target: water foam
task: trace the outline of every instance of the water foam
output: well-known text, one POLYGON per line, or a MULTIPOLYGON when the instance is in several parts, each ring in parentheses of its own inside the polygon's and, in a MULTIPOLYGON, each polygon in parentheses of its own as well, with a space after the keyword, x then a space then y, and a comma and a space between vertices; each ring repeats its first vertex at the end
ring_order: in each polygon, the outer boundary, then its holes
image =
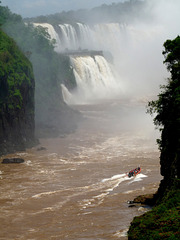
POLYGON ((103 203, 105 199, 110 193, 111 192, 113 192, 115 188, 116 188, 124 181, 130 180, 129 179, 126 174, 118 174, 108 178, 106 178, 95 184, 89 185, 87 193, 88 193, 96 191, 100 192, 99 194, 91 197, 92 198, 86 199, 85 199, 79 203, 80 206, 82 210, 88 208, 86 207, 91 207, 98 206, 103 203))
POLYGON ((116 232, 113 236, 120 238, 121 237, 127 237, 127 235, 128 229, 124 229, 126 230, 121 230, 116 232))
POLYGON ((98 99, 111 98, 118 94, 120 90, 120 84, 115 79, 114 73, 110 65, 103 56, 97 55, 92 57, 90 56, 85 56, 71 57, 71 63, 76 81, 77 85, 76 89, 70 92, 68 90, 64 85, 61 86, 64 99, 66 103, 71 104, 79 104, 90 103, 98 99))
POLYGON ((142 181, 143 179, 144 178, 148 177, 148 176, 141 173, 139 174, 134 177, 129 178, 132 180, 127 184, 131 184, 135 182, 142 181))
POLYGON ((123 178, 126 177, 126 174, 118 174, 116 175, 115 175, 110 178, 106 178, 102 180, 102 182, 111 181, 112 180, 121 179, 123 176, 123 178))
POLYGON ((4 178, 1 176, 3 173, 0 169, 0 179, 4 178))

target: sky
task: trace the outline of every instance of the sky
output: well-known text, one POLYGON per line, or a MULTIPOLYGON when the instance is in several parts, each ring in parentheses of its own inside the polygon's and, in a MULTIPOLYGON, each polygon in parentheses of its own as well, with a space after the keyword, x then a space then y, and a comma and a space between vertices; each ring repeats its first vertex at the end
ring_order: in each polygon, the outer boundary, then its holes
POLYGON ((23 17, 36 17, 34 16, 53 14, 59 12, 73 10, 82 9, 87 8, 85 9, 90 9, 94 7, 99 6, 103 4, 110 4, 119 2, 123 2, 126 0, 50 0, 52 1, 46 0, 1 0, 1 5, 4 6, 8 6, 10 10, 14 13, 20 14, 23 17))

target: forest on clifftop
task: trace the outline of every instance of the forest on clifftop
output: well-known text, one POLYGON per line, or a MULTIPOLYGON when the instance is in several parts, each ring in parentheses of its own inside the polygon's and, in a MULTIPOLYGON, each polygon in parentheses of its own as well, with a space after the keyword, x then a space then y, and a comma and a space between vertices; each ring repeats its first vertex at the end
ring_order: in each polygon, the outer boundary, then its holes
POLYGON ((53 25, 64 23, 68 23, 73 25, 73 23, 77 22, 86 23, 84 24, 109 23, 116 22, 124 24, 127 24, 132 23, 138 20, 147 21, 151 21, 152 17, 152 13, 148 11, 147 12, 146 6, 147 8, 147 2, 145 1, 138 0, 134 0, 132 1, 128 1, 117 3, 108 4, 104 4, 98 7, 96 7, 92 9, 82 9, 74 11, 73 10, 65 12, 66 11, 60 12, 58 12, 54 14, 39 16, 32 18, 27 18, 24 20, 28 22, 49 23, 53 25))

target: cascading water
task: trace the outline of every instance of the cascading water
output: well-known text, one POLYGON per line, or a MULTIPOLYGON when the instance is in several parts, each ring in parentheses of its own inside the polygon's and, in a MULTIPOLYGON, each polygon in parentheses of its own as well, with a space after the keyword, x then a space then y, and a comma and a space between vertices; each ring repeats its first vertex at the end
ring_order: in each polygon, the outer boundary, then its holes
POLYGON ((63 51, 70 50, 70 51, 74 50, 75 51, 79 49, 101 50, 106 51, 110 51, 112 54, 116 52, 120 45, 123 38, 123 34, 122 33, 125 28, 125 26, 118 23, 101 24, 97 24, 91 27, 87 25, 80 23, 75 23, 74 26, 73 26, 69 24, 60 24, 59 27, 58 33, 61 40, 61 42, 63 51))
POLYGON ((95 45, 96 47, 97 42, 94 36, 93 31, 88 25, 80 24, 82 23, 77 23, 78 29, 77 27, 79 34, 79 41, 81 48, 85 48, 93 50, 95 49, 96 50, 102 49, 100 47, 99 49, 94 47, 95 45))
POLYGON ((112 45, 113 39, 113 35, 116 35, 116 31, 114 31, 118 29, 119 24, 105 24, 100 31, 100 25, 95 26, 94 29, 86 25, 80 23, 76 23, 75 26, 68 24, 59 24, 56 32, 52 25, 48 24, 36 24, 47 28, 47 30, 51 37, 55 39, 57 44, 55 50, 58 52, 66 53, 71 55, 71 51, 79 51, 77 56, 70 56, 72 66, 77 85, 77 88, 70 92, 64 85, 61 84, 64 101, 69 104, 73 104, 88 103, 94 101, 98 99, 106 99, 111 97, 118 93, 120 89, 120 85, 115 79, 115 73, 113 69, 103 56, 98 55, 94 54, 91 57, 91 51, 89 51, 89 56, 81 56, 82 53, 88 49, 93 50, 98 50, 102 48, 104 50, 110 50, 110 47, 106 47, 112 45), (111 36, 109 44, 105 39, 103 33, 104 29, 104 35, 108 31, 111 36))
POLYGON ((91 27, 81 23, 74 23, 73 25, 67 24, 61 24, 55 27, 55 29, 49 24, 39 24, 42 26, 46 27, 51 37, 55 39, 57 43, 55 49, 57 52, 64 53, 71 56, 71 61, 77 84, 77 89, 70 93, 64 86, 62 88, 63 96, 66 96, 65 101, 72 104, 74 100, 85 102, 89 100, 109 97, 111 92, 114 97, 114 94, 111 88, 118 90, 120 95, 121 90, 130 96, 136 97, 137 95, 143 97, 149 95, 156 94, 155 89, 157 91, 165 76, 165 70, 162 65, 163 60, 160 49, 164 40, 164 29, 159 26, 141 26, 136 25, 132 26, 115 23, 97 24, 91 27), (112 71, 112 68, 109 72, 110 66, 102 56, 101 59, 101 65, 102 61, 106 62, 103 72, 99 70, 100 65, 99 64, 100 58, 92 57, 90 53, 92 50, 96 51, 101 50, 104 52, 104 56, 112 56, 114 68, 116 71, 116 80, 121 81, 121 85, 115 81, 112 71), (89 50, 89 56, 84 56, 83 52, 89 50), (73 54, 73 52, 78 52, 78 54, 73 54), (150 51, 150 45, 152 49, 150 51), (151 74, 146 73, 151 72, 151 74))
POLYGON ((77 84, 77 88, 69 94, 69 92, 64 85, 62 86, 63 96, 65 101, 70 104, 75 104, 87 103, 106 98, 110 98, 118 93, 120 87, 117 82, 110 66, 103 56, 93 56, 95 57, 87 56, 79 57, 81 56, 71 57, 71 65, 72 65, 77 84))
POLYGON ((77 33, 74 27, 73 27, 69 24, 61 24, 59 25, 60 35, 63 47, 64 50, 71 49, 77 49, 79 44, 78 42, 78 38, 77 33))
POLYGON ((62 47, 62 43, 57 32, 56 32, 54 28, 51 24, 45 23, 34 23, 34 26, 40 26, 46 29, 49 34, 51 38, 52 41, 53 39, 56 40, 55 49, 56 52, 61 52, 63 51, 62 47))

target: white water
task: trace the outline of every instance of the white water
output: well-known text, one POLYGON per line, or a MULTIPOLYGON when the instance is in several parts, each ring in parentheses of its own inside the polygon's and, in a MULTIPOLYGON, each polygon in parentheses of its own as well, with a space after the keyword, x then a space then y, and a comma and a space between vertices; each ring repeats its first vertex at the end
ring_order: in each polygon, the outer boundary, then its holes
MULTIPOLYGON (((106 59, 102 56, 97 55, 93 57, 89 56, 82 56, 70 57, 77 85, 77 87, 74 91, 70 92, 64 85, 61 84, 64 101, 69 104, 78 104, 91 103, 98 100, 106 99, 114 97, 118 95, 121 91, 121 85, 119 80, 117 76, 115 76, 115 69, 108 63, 106 59)), ((99 25, 95 26, 94 29, 90 29, 90 27, 77 22, 76 28, 69 24, 60 24, 58 34, 55 30, 52 25, 45 23, 36 23, 35 26, 39 25, 46 28, 51 38, 56 40, 56 44, 55 49, 58 52, 62 52, 70 50, 78 50, 82 49, 87 48, 91 50, 97 50, 101 49, 106 50, 112 50, 107 46, 113 43, 116 45, 114 37, 119 26, 119 24, 106 24, 101 26, 99 25), (108 42, 104 40, 105 35, 103 35, 108 33, 110 37, 108 42)))
POLYGON ((40 26, 46 29, 46 30, 49 34, 51 38, 51 40, 56 40, 55 49, 55 51, 60 52, 62 51, 62 43, 59 37, 59 36, 52 25, 47 23, 34 23, 34 26, 40 26))
POLYGON ((122 50, 122 44, 127 33, 132 30, 129 26, 124 25, 117 23, 97 24, 91 27, 87 25, 80 23, 75 23, 74 26, 67 24, 58 24, 59 29, 57 33, 54 28, 51 24, 45 23, 34 23, 35 26, 41 26, 45 28, 51 37, 51 39, 55 39, 57 42, 57 47, 55 50, 59 52, 66 52, 67 50, 72 51, 76 51, 80 49, 99 50, 108 51, 115 55, 116 51, 122 50))
POLYGON ((78 38, 75 28, 73 27, 69 24, 65 24, 63 25, 59 25, 60 31, 61 36, 60 34, 60 36, 62 44, 62 48, 63 50, 70 49, 77 49, 78 47, 78 38))
MULTIPOLYGON (((99 65, 100 61, 90 57, 75 57, 71 59, 77 83, 77 89, 71 93, 63 86, 62 88, 64 97, 66 96, 64 100, 69 104, 86 103, 91 103, 92 99, 96 100, 106 98, 115 97, 119 94, 122 98, 122 92, 131 97, 151 98, 159 93, 159 85, 164 83, 164 79, 168 76, 165 68, 163 65, 163 58, 162 54, 163 44, 166 39, 175 37, 174 33, 174 29, 160 22, 153 22, 148 24, 140 23, 135 23, 132 25, 125 25, 117 23, 108 23, 92 25, 91 26, 80 23, 68 24, 61 24, 57 26, 57 33, 52 26, 48 24, 40 24, 46 27, 49 33, 57 42, 55 50, 58 52, 69 54, 73 51, 80 51, 84 49, 93 50, 102 50, 105 57, 112 55, 114 68, 113 70, 107 61, 102 70, 96 71, 102 64, 102 57, 101 62, 99 65), (112 89, 116 89, 116 93, 112 91, 112 89), (114 72, 115 68, 116 75, 114 72)), ((107 60, 103 59, 103 63, 107 60)))
POLYGON ((111 98, 118 94, 120 90, 120 83, 116 79, 110 66, 103 56, 93 56, 95 57, 88 56, 78 57, 71 57, 71 65, 72 65, 77 84, 77 88, 70 93, 64 85, 62 87, 63 94, 65 102, 69 104, 78 104, 91 103, 98 100, 111 98))

